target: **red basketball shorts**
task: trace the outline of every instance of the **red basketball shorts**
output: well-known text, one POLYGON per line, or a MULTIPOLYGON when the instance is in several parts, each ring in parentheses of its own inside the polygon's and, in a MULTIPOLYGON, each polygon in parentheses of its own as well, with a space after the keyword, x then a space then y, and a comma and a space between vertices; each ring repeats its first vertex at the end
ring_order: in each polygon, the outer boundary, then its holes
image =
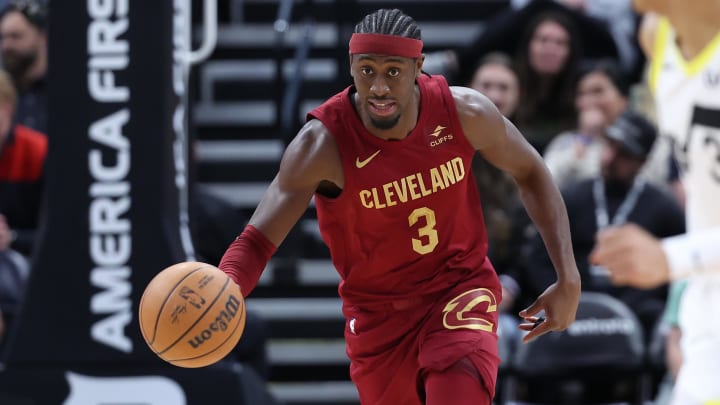
POLYGON ((498 305, 502 295, 493 272, 492 278, 483 276, 485 287, 479 278, 465 281, 439 296, 384 305, 370 309, 344 305, 343 311, 347 320, 345 331, 348 355, 351 361, 350 375, 358 390, 362 405, 423 405, 424 377, 429 370, 442 371, 466 356, 475 366, 487 391, 494 396, 499 360, 497 341, 498 305))

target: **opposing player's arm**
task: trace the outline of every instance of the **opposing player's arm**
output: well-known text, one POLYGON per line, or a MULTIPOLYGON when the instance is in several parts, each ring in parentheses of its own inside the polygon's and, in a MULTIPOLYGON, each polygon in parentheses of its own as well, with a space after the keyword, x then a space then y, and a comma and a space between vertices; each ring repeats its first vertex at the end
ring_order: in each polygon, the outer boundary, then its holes
POLYGON ((631 223, 608 228, 598 232, 596 245, 589 257, 591 263, 605 267, 609 270, 611 281, 617 285, 628 285, 639 288, 655 288, 674 280, 679 280, 693 275, 720 271, 720 251, 717 247, 720 240, 720 228, 713 228, 671 237, 659 240, 644 229, 631 223))
POLYGON ((452 88, 464 132, 473 146, 492 164, 511 175, 517 183, 524 206, 541 234, 558 276, 558 282, 552 286, 532 305, 520 314, 528 320, 542 309, 546 311, 547 321, 532 329, 533 320, 523 329, 532 330, 524 339, 529 340, 551 330, 563 330, 574 320, 580 292, 580 280, 573 253, 566 209, 560 193, 541 157, 519 132, 514 125, 502 116, 489 99, 478 92, 468 88, 452 88))
POLYGON ((329 181, 342 186, 342 167, 338 151, 334 139, 323 124, 317 120, 312 120, 305 125, 289 145, 283 155, 278 173, 264 194, 249 223, 260 231, 278 247, 305 211, 314 193, 322 181, 329 181))

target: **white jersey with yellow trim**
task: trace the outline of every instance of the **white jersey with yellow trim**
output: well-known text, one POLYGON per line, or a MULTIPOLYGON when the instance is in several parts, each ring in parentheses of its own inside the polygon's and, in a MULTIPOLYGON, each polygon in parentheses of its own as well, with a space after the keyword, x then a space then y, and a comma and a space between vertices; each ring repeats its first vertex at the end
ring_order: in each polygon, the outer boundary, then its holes
POLYGON ((675 45, 675 39, 667 20, 661 19, 658 26, 656 47, 654 53, 650 79, 656 102, 658 122, 661 135, 670 137, 677 157, 681 166, 683 181, 688 193, 688 232, 694 232, 720 226, 720 210, 717 205, 720 200, 720 32, 713 42, 698 56, 689 62, 684 59, 675 45))
POLYGON ((678 49, 672 28, 666 19, 660 19, 650 69, 650 84, 656 103, 658 125, 661 135, 669 137, 681 168, 681 176, 686 192, 686 210, 687 234, 666 239, 662 242, 674 279, 690 277, 680 308, 680 325, 682 333, 683 366, 676 385, 674 404, 698 404, 720 400, 720 30, 711 43, 694 59, 686 60, 678 49))

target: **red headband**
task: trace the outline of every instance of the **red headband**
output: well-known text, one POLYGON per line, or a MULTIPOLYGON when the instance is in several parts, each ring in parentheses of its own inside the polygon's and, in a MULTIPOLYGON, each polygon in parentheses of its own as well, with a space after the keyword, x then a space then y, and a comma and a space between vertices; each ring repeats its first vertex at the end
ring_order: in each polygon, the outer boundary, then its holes
POLYGON ((414 58, 420 58, 422 55, 422 50, 423 44, 422 40, 392 35, 365 33, 353 33, 349 43, 349 50, 350 54, 373 54, 414 58))

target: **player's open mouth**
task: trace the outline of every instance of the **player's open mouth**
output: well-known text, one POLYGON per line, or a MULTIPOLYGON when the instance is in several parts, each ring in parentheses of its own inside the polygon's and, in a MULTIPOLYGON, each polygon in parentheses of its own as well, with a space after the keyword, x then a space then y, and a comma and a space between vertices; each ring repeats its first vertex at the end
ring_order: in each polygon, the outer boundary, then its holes
POLYGON ((394 114, 397 109, 397 103, 388 101, 382 102, 376 102, 370 101, 368 102, 370 109, 371 113, 378 116, 388 116, 394 114))

